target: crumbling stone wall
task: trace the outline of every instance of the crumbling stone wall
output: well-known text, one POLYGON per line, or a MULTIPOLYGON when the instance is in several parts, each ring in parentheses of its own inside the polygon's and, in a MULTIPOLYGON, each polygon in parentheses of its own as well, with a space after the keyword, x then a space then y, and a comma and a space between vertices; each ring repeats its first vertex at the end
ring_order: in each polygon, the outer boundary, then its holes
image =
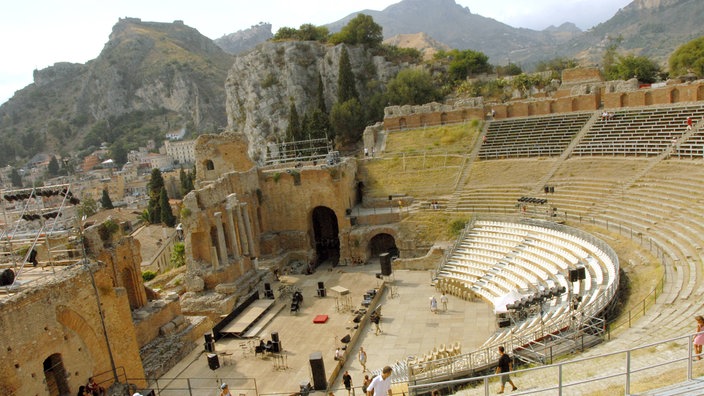
POLYGON ((111 371, 108 348, 104 336, 96 299, 97 292, 104 313, 105 330, 110 340, 110 347, 116 366, 124 367, 127 377, 140 379, 144 376, 127 296, 124 288, 114 287, 111 268, 103 264, 92 264, 97 291, 92 285, 88 266, 78 266, 59 273, 51 282, 4 299, 0 303, 0 393, 23 395, 48 394, 44 373, 43 361, 53 354, 59 354, 67 375, 66 380, 73 394, 91 375, 111 371))

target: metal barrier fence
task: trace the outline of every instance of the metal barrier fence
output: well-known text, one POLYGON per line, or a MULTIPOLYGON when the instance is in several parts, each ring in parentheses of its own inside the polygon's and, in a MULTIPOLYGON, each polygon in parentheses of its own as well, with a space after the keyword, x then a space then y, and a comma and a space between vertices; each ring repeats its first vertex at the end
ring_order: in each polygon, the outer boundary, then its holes
MULTIPOLYGON (((626 350, 554 364, 514 371, 510 376, 518 387, 530 390, 510 392, 512 395, 537 394, 548 392, 559 395, 568 394, 590 394, 596 392, 595 383, 601 384, 611 394, 630 394, 634 391, 643 392, 693 379, 693 340, 696 334, 691 334, 668 339, 626 350), (669 357, 659 353, 656 359, 652 350, 673 350, 673 345, 680 347, 671 352, 669 357), (661 375, 668 370, 672 370, 673 375, 661 375), (653 381, 654 375, 658 375, 658 381, 653 381)), ((436 390, 448 390, 451 394, 461 389, 465 395, 489 395, 495 393, 501 373, 470 378, 408 386, 410 395, 426 394, 436 390)))

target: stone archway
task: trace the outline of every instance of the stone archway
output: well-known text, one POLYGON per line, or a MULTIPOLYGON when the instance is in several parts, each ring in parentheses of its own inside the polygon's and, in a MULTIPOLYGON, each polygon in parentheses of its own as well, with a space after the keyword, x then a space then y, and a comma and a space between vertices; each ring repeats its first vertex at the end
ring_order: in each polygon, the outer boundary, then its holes
POLYGON ((370 257, 377 257, 383 253, 388 253, 392 256, 399 256, 399 251, 395 243, 395 238, 391 235, 387 233, 379 233, 372 237, 369 243, 370 257))
POLYGON ((339 229, 337 216, 333 210, 327 207, 319 206, 313 209, 312 216, 312 225, 317 261, 314 265, 316 266, 327 260, 331 260, 333 265, 338 265, 340 254, 339 229))
POLYGON ((55 353, 46 358, 43 363, 43 368, 47 390, 50 396, 59 396, 71 394, 70 388, 66 379, 67 375, 64 366, 61 354, 55 353))

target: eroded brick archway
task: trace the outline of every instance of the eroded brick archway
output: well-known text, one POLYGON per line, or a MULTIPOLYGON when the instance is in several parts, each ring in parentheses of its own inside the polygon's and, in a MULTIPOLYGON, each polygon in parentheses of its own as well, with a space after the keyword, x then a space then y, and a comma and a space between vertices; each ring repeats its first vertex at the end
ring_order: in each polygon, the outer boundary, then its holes
POLYGON ((377 257, 383 253, 388 253, 392 256, 399 256, 399 249, 397 248, 394 236, 388 233, 381 232, 375 235, 370 239, 369 245, 370 257, 377 257))
POLYGON ((340 253, 339 229, 337 216, 334 211, 328 207, 322 206, 318 206, 312 210, 312 224, 315 248, 317 259, 317 265, 327 260, 332 260, 334 266, 339 262, 340 253))

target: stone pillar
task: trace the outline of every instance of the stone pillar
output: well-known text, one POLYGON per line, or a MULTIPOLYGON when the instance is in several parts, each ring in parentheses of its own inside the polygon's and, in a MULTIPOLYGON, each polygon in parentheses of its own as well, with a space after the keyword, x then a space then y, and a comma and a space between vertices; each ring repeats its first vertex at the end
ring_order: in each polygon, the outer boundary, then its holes
POLYGON ((242 255, 249 256, 249 252, 248 245, 246 238, 247 238, 245 228, 242 212, 242 208, 238 205, 236 209, 238 232, 240 244, 239 245, 242 251, 242 255))
POLYGON ((237 235, 235 227, 235 222, 233 218, 233 211, 231 207, 227 205, 226 210, 227 231, 226 233, 230 242, 233 252, 232 252, 235 259, 239 259, 240 255, 240 250, 239 243, 237 239, 237 235))
POLYGON ((211 246, 211 260, 213 267, 213 269, 217 270, 219 267, 219 262, 217 252, 217 250, 215 246, 211 246))
POLYGON ((225 238, 222 221, 222 212, 215 212, 214 215, 217 231, 217 238, 219 255, 218 258, 221 264, 224 265, 227 263, 227 250, 225 238))
POLYGON ((247 207, 247 203, 241 203, 241 206, 244 218, 245 227, 250 257, 256 255, 251 223, 247 207))

